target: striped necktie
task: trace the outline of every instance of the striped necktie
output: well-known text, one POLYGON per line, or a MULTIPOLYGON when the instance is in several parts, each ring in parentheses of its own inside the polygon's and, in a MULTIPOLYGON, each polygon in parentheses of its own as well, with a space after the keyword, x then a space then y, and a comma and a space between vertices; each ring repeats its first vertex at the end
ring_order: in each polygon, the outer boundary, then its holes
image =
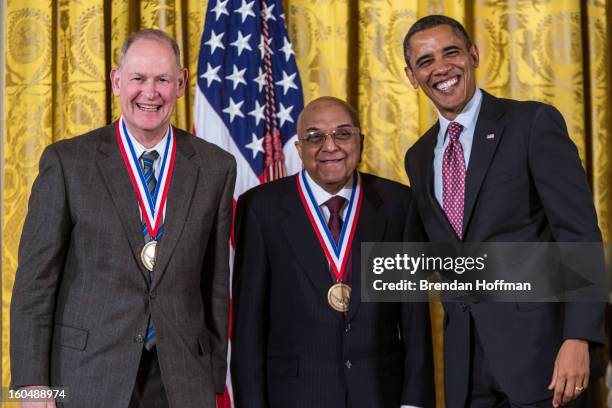
MULTIPOLYGON (((156 187, 157 182, 153 168, 155 161, 159 156, 156 150, 145 152, 141 155, 141 162, 145 180, 148 190, 152 198, 156 187)), ((150 352, 155 346, 156 342, 155 331, 150 317, 149 320, 144 346, 150 352)), ((146 223, 143 218, 142 227, 142 231, 145 244, 151 241, 152 239, 147 228, 146 223)), ((161 227, 156 238, 159 240, 162 232, 161 227)), ((149 274, 150 283, 153 280, 152 271, 149 274)))

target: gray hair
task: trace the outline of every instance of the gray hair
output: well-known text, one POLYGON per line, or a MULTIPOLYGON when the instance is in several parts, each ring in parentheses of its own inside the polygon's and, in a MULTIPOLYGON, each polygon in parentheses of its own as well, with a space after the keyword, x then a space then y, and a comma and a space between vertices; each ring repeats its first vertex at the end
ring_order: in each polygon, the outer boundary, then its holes
POLYGON ((178 68, 181 69, 180 56, 180 50, 176 41, 163 31, 156 29, 151 29, 149 28, 134 32, 128 36, 121 47, 119 59, 119 68, 123 65, 126 54, 131 45, 138 40, 143 39, 150 39, 165 42, 170 46, 174 54, 178 68))

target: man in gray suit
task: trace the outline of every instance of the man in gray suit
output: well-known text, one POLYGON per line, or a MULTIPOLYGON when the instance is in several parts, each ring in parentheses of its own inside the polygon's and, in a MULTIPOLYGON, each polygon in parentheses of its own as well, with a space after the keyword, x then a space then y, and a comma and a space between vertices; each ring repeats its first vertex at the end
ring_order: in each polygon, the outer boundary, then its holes
POLYGON ((218 148, 169 125, 177 98, 183 96, 188 72, 180 67, 179 49, 175 41, 159 30, 144 30, 130 35, 122 49, 119 67, 111 71, 112 90, 121 100, 122 116, 116 123, 47 147, 41 157, 39 173, 32 190, 19 251, 19 262, 11 304, 11 371, 13 388, 37 389, 50 387, 65 389, 65 401, 23 402, 22 407, 148 407, 214 407, 216 394, 225 390, 228 310, 228 245, 235 174, 235 159, 218 148))

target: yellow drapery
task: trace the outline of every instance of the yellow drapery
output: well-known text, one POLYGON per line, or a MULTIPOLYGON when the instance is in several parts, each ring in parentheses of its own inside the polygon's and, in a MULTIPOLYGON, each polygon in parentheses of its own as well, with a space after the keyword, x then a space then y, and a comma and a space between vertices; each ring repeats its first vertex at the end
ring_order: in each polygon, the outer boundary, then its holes
MULTIPOLYGON (((602 231, 607 242, 612 238, 612 164, 612 102, 611 59, 608 47, 611 42, 611 0, 413 0, 401 1, 373 0, 283 0, 286 19, 301 75, 306 102, 320 95, 332 95, 347 99, 359 110, 366 139, 362 170, 406 182, 403 164, 404 151, 436 120, 435 112, 424 94, 413 90, 405 78, 401 43, 407 29, 418 17, 434 13, 446 14, 463 22, 480 49, 481 65, 477 72, 478 85, 498 96, 545 101, 554 105, 564 114, 572 139, 576 142, 592 185, 602 231)), ((6 29, 5 103, 2 160, 2 386, 9 383, 8 339, 10 294, 17 262, 17 248, 31 184, 37 172, 37 162, 44 146, 54 141, 80 134, 109 122, 118 116, 118 102, 110 93, 107 73, 117 60, 119 47, 128 33, 142 27, 159 27, 175 37, 183 52, 183 62, 191 74, 187 95, 179 101, 173 123, 189 130, 193 125, 192 107, 197 59, 207 0, 91 0, 86 2, 39 0, 8 0, 6 6, 6 29)), ((442 390, 441 307, 433 305, 436 359, 437 389, 442 390)))

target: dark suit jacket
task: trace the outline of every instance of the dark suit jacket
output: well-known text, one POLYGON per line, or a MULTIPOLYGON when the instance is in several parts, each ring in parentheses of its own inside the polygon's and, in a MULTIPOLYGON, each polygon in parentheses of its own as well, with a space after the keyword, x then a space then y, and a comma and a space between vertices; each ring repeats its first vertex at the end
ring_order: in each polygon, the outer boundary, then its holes
MULTIPOLYGON (((601 239, 590 191, 575 146, 569 137, 562 115, 551 106, 536 102, 522 102, 496 98, 483 91, 483 100, 477 121, 466 179, 464 219, 464 240, 476 242, 496 241, 501 242, 573 242, 578 241, 597 242, 601 239)), ((462 407, 468 390, 470 345, 470 313, 494 376, 504 391, 515 400, 526 403, 544 399, 553 394, 546 389, 551 379, 554 361, 562 341, 571 338, 603 343, 603 305, 596 303, 570 304, 548 303, 483 303, 473 304, 445 303, 445 377, 447 407, 462 407)), ((407 151, 406 167, 418 204, 419 213, 429 239, 434 242, 458 240, 433 193, 433 153, 440 124, 436 124, 407 151)))
POLYGON ((363 201, 352 248, 352 297, 346 318, 328 305, 326 294, 332 283, 328 270, 328 263, 298 195, 295 176, 254 188, 240 197, 237 209, 237 240, 233 290, 234 314, 232 352, 232 377, 237 408, 345 407, 347 397, 353 408, 399 407, 401 403, 429 407, 434 405, 430 324, 427 304, 360 303, 360 242, 401 241, 410 199, 410 189, 394 182, 363 173, 363 201))
POLYGON ((177 145, 173 179, 169 188, 164 236, 159 245, 152 285, 148 283, 148 272, 141 263, 139 255, 143 244, 138 203, 119 149, 113 124, 78 137, 53 144, 46 148, 41 158, 39 175, 34 183, 20 245, 19 259, 11 305, 11 370, 13 387, 41 384, 68 388, 69 401, 65 407, 128 407, 143 349, 143 340, 150 315, 156 330, 158 358, 170 407, 214 407, 215 391, 223 392, 226 373, 228 298, 228 245, 231 217, 231 203, 235 179, 235 160, 220 149, 178 129, 174 129, 177 145))

